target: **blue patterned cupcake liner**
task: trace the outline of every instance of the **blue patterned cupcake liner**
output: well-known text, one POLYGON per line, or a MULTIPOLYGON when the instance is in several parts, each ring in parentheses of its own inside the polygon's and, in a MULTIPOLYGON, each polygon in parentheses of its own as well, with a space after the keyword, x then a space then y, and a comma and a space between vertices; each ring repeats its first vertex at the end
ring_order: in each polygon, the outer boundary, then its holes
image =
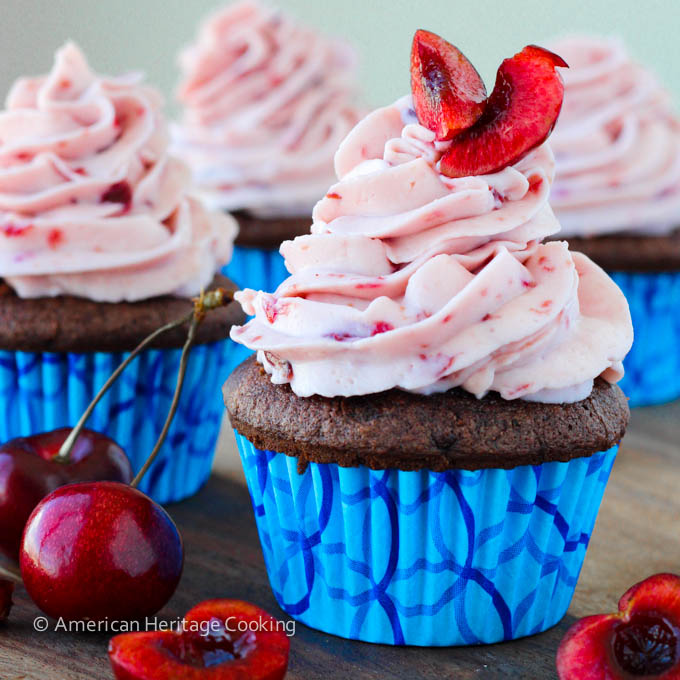
POLYGON ((233 281, 241 288, 247 287, 257 290, 274 291, 289 274, 285 267, 283 258, 277 250, 272 250, 235 246, 232 260, 222 269, 222 273, 233 281))
POLYGON ((630 406, 658 404, 680 398, 680 272, 648 273, 612 272, 611 276, 622 290, 629 303, 635 336, 632 348, 624 361, 626 374, 619 385, 630 400, 630 406))
MULTIPOLYGON (((0 409, 4 416, 0 421, 0 442, 75 424, 99 389, 128 354, 124 353, 40 353, 0 350, 0 409)), ((195 346, 191 352, 183 391, 178 410, 159 456, 140 484, 140 489, 162 504, 177 501, 194 494, 209 477, 223 412, 219 388, 241 357, 230 351, 233 342, 222 342, 195 346)), ((168 413, 177 379, 181 350, 154 350, 143 351, 127 368, 97 406, 86 426, 111 437, 124 448, 136 473, 143 465, 160 433, 168 413)))
POLYGON ((558 623, 570 604, 617 448, 587 457, 505 470, 499 469, 406 472, 310 463, 303 474, 297 474, 297 458, 258 449, 236 433, 272 589, 282 609, 305 625, 346 638, 393 645, 448 646, 500 642, 538 633, 558 623))

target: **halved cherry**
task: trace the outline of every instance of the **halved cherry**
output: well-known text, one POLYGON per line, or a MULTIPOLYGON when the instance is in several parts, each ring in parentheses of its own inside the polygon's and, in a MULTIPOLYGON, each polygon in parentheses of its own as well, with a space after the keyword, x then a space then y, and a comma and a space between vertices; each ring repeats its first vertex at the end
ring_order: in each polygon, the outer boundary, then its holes
POLYGON ((590 616, 582 619, 572 626, 560 644, 557 655, 557 669, 560 680, 627 680, 634 677, 662 678, 666 680, 680 680, 680 577, 673 574, 657 574, 637 584, 627 591, 619 602, 619 611, 614 614, 590 616))
POLYGON ((555 67, 568 67, 561 57, 538 46, 530 45, 511 58, 504 61, 498 70, 494 89, 488 100, 484 112, 475 124, 461 132, 452 139, 450 147, 441 160, 440 169, 443 174, 452 178, 493 173, 515 163, 546 140, 555 125, 562 106, 564 87, 562 79, 555 67))
POLYGON ((201 680, 206 677, 215 680, 281 680, 286 674, 290 644, 284 628, 284 624, 256 606, 242 601, 218 599, 203 602, 188 612, 183 621, 183 631, 165 631, 121 634, 113 638, 109 646, 110 661, 115 677, 119 680, 173 680, 178 677, 187 680, 201 680))
POLYGON ((434 131, 438 140, 449 140, 461 130, 469 127, 483 114, 486 97, 486 90, 483 81, 474 67, 456 47, 437 35, 426 30, 417 30, 413 38, 411 54, 411 84, 414 106, 418 119, 422 125, 434 131))
POLYGON ((12 596, 14 589, 14 584, 6 580, 0 580, 0 623, 6 620, 9 616, 12 606, 12 596))

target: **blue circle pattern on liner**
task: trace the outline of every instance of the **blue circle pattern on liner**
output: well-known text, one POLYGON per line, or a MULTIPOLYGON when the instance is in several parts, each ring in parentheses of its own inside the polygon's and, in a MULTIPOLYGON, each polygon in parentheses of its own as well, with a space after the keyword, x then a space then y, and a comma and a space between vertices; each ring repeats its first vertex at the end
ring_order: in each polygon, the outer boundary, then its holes
POLYGON ((263 291, 274 292, 278 287, 289 275, 285 267, 284 260, 277 250, 272 250, 235 246, 232 260, 223 268, 221 273, 231 279, 241 288, 250 288, 263 291))
MULTIPOLYGON (((123 353, 41 353, 0 351, 0 406, 4 416, 0 421, 0 441, 74 425, 78 420, 96 393, 127 355, 123 353)), ((242 349, 229 341, 192 347, 180 404, 166 441, 156 461, 140 484, 140 489, 161 503, 173 502, 194 494, 209 477, 223 412, 220 388, 237 362, 244 358, 242 349)), ((147 350, 132 362, 96 408, 86 426, 112 438, 122 446, 136 471, 143 465, 161 431, 169 410, 176 383, 181 350, 147 350)))
POLYGON ((624 361, 625 375, 619 384, 630 401, 630 406, 639 406, 664 403, 680 397, 680 272, 652 273, 638 273, 612 272, 611 276, 624 293, 629 303, 635 336, 632 348, 624 361))
POLYGON ((276 599, 284 611, 311 627, 346 638, 396 645, 448 646, 498 642, 538 633, 556 624, 564 615, 570 603, 617 449, 563 463, 559 462, 501 470, 431 472, 374 471, 364 467, 352 468, 310 463, 303 475, 297 473, 297 458, 258 449, 237 433, 237 437, 270 581, 276 599))

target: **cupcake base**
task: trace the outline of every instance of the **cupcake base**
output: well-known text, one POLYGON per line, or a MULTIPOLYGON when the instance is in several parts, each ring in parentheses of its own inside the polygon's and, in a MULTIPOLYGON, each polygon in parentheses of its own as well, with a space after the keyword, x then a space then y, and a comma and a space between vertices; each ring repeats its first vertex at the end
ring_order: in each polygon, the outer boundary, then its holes
POLYGON ((391 645, 448 646, 500 642, 538 633, 558 623, 569 606, 617 449, 567 461, 504 469, 428 471, 372 470, 364 466, 344 468, 334 464, 309 463, 301 475, 296 457, 257 449, 237 432, 237 439, 252 500, 270 582, 281 609, 304 624, 341 637, 391 645))
MULTIPOLYGON (((7 441, 14 438, 74 425, 100 388, 128 354, 123 352, 71 353, 44 353, 0 351, 0 409, 5 416, 0 421, 0 441, 7 441)), ((209 477, 223 413, 219 391, 221 383, 231 371, 235 362, 243 358, 239 353, 230 353, 230 340, 193 347, 190 357, 181 400, 166 441, 158 457, 138 487, 161 504, 178 501, 196 493, 209 477)), ((181 349, 152 349, 144 352, 132 362, 94 410, 86 426, 112 438, 125 450, 135 473, 142 467, 160 434, 169 410, 177 379, 181 349)))

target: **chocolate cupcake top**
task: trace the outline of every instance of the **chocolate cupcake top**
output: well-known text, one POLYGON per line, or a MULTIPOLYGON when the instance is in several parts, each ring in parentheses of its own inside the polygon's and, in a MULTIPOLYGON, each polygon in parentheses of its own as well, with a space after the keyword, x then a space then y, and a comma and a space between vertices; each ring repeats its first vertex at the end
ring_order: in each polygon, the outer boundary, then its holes
POLYGON ((52 71, 48 75, 17 80, 9 94, 5 111, 0 113, 0 274, 22 299, 49 296, 76 296, 99 302, 134 301, 164 295, 192 296, 211 282, 217 270, 229 260, 237 225, 229 216, 208 213, 197 200, 187 195, 189 172, 182 162, 168 155, 168 135, 162 114, 160 93, 142 83, 138 74, 113 78, 94 74, 77 46, 70 44, 58 51, 52 71))
POLYGON ((575 36, 555 41, 551 47, 566 59, 570 68, 564 71, 565 91, 563 110, 550 142, 556 156, 556 179, 551 195, 551 203, 562 226, 561 236, 589 237, 622 232, 651 236, 666 235, 680 227, 680 120, 673 110, 670 96, 654 75, 631 58, 620 40, 593 36, 575 36))
POLYGON ((367 396, 325 398, 317 396, 301 399, 294 394, 289 385, 274 385, 260 365, 252 357, 236 369, 225 385, 225 400, 232 425, 260 449, 280 452, 297 458, 302 468, 306 462, 333 463, 348 467, 364 465, 374 469, 428 470, 502 468, 508 469, 521 465, 539 465, 547 462, 562 461, 607 450, 619 442, 625 431, 629 415, 627 401, 619 387, 598 377, 588 398, 573 404, 540 404, 519 400, 506 400, 492 393, 480 400, 460 388, 426 396, 395 389, 367 396))
POLYGON ((355 103, 356 95, 355 54, 349 46, 321 35, 284 14, 254 0, 243 0, 225 6, 204 22, 194 43, 179 56, 182 76, 178 97, 183 107, 182 123, 173 128, 177 151, 190 165, 203 196, 213 206, 228 210, 244 210, 262 217, 308 217, 316 200, 333 179, 333 155, 340 142, 359 118, 355 103))

